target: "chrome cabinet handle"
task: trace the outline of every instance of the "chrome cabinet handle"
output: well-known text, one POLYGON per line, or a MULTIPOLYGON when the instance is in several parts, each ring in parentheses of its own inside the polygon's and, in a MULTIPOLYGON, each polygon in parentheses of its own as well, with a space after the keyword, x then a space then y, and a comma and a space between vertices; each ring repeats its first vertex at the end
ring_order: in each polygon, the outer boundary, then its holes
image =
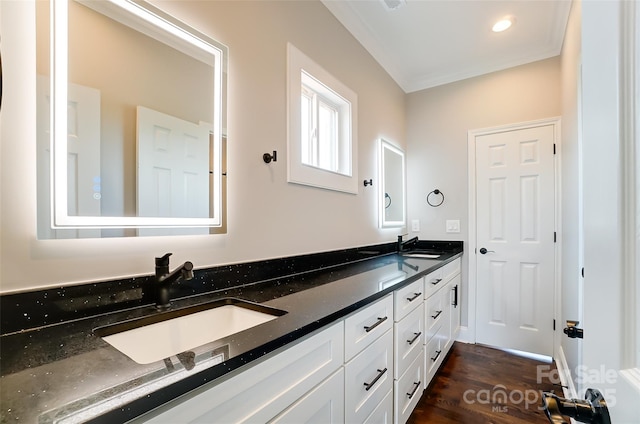
POLYGON ((365 389, 367 391, 371 389, 383 375, 387 372, 387 368, 381 369, 383 370, 377 369, 377 370, 379 374, 370 382, 372 383, 364 383, 365 389))
POLYGON ((431 281, 432 286, 433 285, 437 285, 438 283, 442 281, 442 279, 435 279, 431 281))
POLYGON ((414 382, 415 387, 413 389, 410 393, 406 393, 409 398, 410 399, 411 399, 417 390, 420 386, 421 385, 421 381, 417 381, 419 382, 414 382))
POLYGON ((430 316, 434 319, 437 319, 439 316, 443 311, 441 310, 439 311, 435 311, 437 312, 436 315, 434 315, 430 316))
POLYGON ((407 299, 407 301, 411 302, 423 294, 421 293, 414 293, 414 296, 409 298, 405 298, 407 299))
POLYGON ((408 344, 411 345, 421 336, 422 332, 417 332, 419 333, 414 333, 415 337, 412 339, 407 341, 408 344))
POLYGON ((367 333, 371 331, 388 319, 387 318, 386 316, 384 317, 378 317, 378 321, 372 325, 370 326, 364 326, 364 328, 367 333))
POLYGON ((430 358, 431 360, 435 362, 438 358, 442 351, 441 350, 437 350, 439 351, 436 351, 436 353, 435 357, 430 358))

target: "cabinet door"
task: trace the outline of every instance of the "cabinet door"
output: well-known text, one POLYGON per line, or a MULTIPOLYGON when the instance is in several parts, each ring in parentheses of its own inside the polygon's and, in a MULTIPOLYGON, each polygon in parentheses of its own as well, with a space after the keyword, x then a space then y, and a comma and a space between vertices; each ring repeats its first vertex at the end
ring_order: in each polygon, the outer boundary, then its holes
POLYGON ((394 378, 397 379, 406 371, 408 367, 419 354, 423 352, 424 334, 424 306, 421 305, 399 322, 394 325, 394 378))
MULTIPOLYGON (((424 363, 421 356, 415 359, 410 365, 407 370, 400 379, 395 382, 394 387, 394 423, 404 424, 407 420, 420 399, 423 391, 424 371, 424 363)), ((424 352, 421 349, 420 353, 424 352)))
POLYGON ((300 399, 272 421, 270 423, 285 424, 338 424, 344 422, 344 369, 341 367, 337 372, 314 389, 300 399))
POLYGON ((345 361, 348 361, 388 330, 392 328, 393 324, 393 294, 389 294, 388 296, 356 312, 345 319, 345 361))
POLYGON ((143 417, 137 422, 164 423, 206 423, 219 422, 223 423, 268 422, 341 367, 344 361, 344 341, 343 322, 339 322, 324 330, 279 353, 272 356, 257 364, 239 372, 221 383, 205 385, 143 417))
POLYGON ((393 387, 393 331, 389 330, 345 365, 345 422, 352 424, 363 423, 393 387))
POLYGON ((450 318, 450 327, 449 346, 453 344, 457 337, 460 329, 461 312, 460 299, 461 276, 458 274, 448 283, 448 290, 450 298, 449 312, 450 318))

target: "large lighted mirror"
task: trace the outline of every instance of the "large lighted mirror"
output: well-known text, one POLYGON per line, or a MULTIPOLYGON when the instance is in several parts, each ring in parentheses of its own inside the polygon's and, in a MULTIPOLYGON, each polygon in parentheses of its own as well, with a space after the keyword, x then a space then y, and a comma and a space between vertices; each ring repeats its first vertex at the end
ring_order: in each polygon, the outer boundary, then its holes
POLYGON ((36 0, 37 38, 38 232, 39 238, 96 237, 167 234, 206 234, 220 230, 224 223, 224 163, 227 47, 142 0, 36 0))
POLYGON ((381 227, 400 227, 405 226, 406 222, 405 202, 405 159, 404 152, 384 139, 380 139, 379 146, 379 171, 380 169, 379 200, 380 207, 379 214, 381 227))

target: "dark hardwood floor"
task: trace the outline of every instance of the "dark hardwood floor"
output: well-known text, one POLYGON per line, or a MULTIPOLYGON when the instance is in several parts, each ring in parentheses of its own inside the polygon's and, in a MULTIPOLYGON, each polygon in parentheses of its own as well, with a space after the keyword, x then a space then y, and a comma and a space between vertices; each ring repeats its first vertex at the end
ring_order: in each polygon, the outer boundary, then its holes
POLYGON ((543 424, 549 422, 540 407, 542 402, 541 391, 554 391, 558 394, 562 393, 561 388, 552 384, 550 377, 555 380, 558 376, 551 371, 556 369, 554 364, 521 357, 499 350, 483 346, 460 343, 456 342, 437 375, 424 393, 413 413, 409 419, 407 424, 460 424, 464 423, 477 424, 485 423, 502 424, 525 424, 538 423, 543 424))

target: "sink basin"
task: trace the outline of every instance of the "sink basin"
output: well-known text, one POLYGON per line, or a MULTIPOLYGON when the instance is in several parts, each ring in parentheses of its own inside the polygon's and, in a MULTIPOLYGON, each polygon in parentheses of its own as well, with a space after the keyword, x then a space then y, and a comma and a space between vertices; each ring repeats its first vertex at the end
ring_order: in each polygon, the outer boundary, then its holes
POLYGON ((409 257, 419 258, 434 259, 438 258, 442 255, 436 253, 419 251, 411 251, 403 253, 402 252, 402 256, 409 257))
POLYGON ((158 313, 151 316, 136 319, 94 329, 94 333, 139 364, 149 364, 248 329, 272 320, 287 313, 281 310, 262 305, 233 298, 226 298, 217 301, 196 305, 190 307, 158 313))

